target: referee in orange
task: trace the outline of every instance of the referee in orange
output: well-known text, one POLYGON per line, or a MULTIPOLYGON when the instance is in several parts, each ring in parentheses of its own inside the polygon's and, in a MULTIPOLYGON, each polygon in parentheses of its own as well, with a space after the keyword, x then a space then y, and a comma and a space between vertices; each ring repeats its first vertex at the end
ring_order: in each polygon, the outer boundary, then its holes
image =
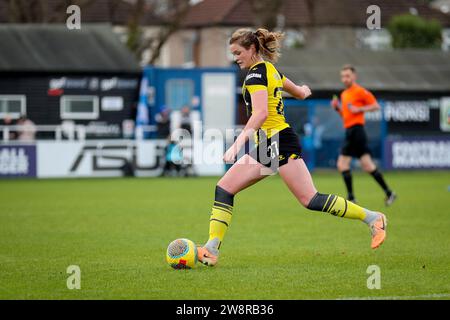
POLYGON ((345 141, 337 162, 337 167, 343 177, 347 189, 349 201, 356 202, 353 190, 351 168, 351 162, 352 158, 359 158, 363 171, 370 173, 386 194, 385 203, 388 207, 396 200, 396 195, 388 186, 384 179, 382 174, 377 168, 372 159, 371 154, 367 142, 367 136, 364 128, 365 120, 364 113, 376 111, 380 109, 378 102, 372 93, 356 83, 356 69, 351 65, 345 65, 340 71, 341 81, 346 88, 341 94, 340 100, 335 96, 330 104, 339 114, 342 117, 345 130, 345 141))

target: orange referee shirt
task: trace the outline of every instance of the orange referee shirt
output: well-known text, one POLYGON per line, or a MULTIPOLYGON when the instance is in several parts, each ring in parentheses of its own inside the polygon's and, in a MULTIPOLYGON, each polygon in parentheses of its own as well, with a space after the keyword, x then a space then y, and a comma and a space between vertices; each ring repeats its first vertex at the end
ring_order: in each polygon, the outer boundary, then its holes
POLYGON ((358 84, 354 83, 350 88, 348 88, 341 93, 341 108, 342 108, 340 113, 343 119, 344 128, 348 128, 357 125, 364 125, 365 123, 364 113, 353 114, 348 107, 349 103, 350 104, 356 107, 360 107, 370 105, 377 103, 377 101, 373 94, 358 84))

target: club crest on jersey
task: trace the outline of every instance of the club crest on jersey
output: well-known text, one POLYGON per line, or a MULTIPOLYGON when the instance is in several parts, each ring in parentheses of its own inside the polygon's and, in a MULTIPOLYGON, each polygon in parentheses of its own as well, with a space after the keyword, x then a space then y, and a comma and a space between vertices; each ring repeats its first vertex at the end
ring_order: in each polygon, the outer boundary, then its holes
POLYGON ((245 79, 246 81, 252 78, 262 78, 262 74, 254 73, 250 73, 252 74, 247 75, 246 79, 245 79))

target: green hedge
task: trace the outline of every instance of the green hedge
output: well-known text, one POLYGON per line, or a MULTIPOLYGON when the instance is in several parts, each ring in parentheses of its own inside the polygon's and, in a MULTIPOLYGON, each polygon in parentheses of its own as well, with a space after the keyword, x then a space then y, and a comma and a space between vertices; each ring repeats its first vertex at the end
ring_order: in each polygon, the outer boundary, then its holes
POLYGON ((440 48, 442 39, 442 27, 440 23, 434 19, 430 20, 426 20, 418 16, 409 14, 394 16, 388 24, 388 29, 392 37, 392 46, 395 48, 440 48))

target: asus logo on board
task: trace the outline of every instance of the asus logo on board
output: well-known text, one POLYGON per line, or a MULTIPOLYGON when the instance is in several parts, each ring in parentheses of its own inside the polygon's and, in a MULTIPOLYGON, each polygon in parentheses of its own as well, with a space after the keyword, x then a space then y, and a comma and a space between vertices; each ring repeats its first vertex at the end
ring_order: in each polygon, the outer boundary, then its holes
POLYGON ((139 165, 137 157, 138 152, 136 146, 124 145, 104 145, 100 146, 96 145, 85 145, 81 150, 70 168, 70 172, 76 172, 80 166, 84 158, 91 158, 91 166, 93 171, 97 171, 120 170, 125 163, 130 162, 136 170, 147 170, 151 171, 160 168, 164 158, 164 146, 158 145, 155 148, 155 162, 153 165, 145 166, 139 165), (112 160, 116 162, 116 164, 110 165, 101 164, 101 160, 112 160))

